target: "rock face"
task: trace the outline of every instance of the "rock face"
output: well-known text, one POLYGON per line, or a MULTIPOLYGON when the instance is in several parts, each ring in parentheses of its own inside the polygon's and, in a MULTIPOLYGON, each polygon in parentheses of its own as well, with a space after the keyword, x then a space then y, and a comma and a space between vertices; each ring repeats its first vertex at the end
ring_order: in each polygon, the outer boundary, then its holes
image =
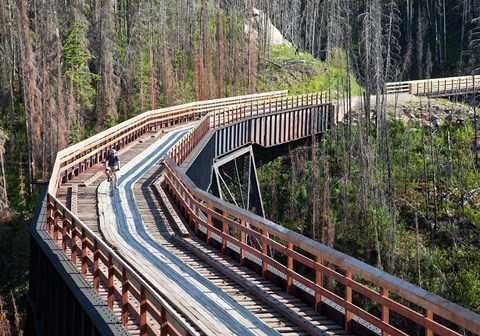
MULTIPOLYGON (((256 22, 255 26, 259 27, 262 31, 261 32, 265 37, 267 39, 266 43, 273 45, 279 45, 284 43, 291 46, 290 42, 284 38, 280 31, 273 25, 268 17, 264 13, 264 12, 254 7, 253 12, 253 17, 252 19, 256 22)), ((249 22, 246 22, 245 27, 245 33, 248 34, 248 33, 253 34, 254 39, 257 39, 259 34, 254 28, 249 30, 249 22)))
POLYGON ((9 205, 7 196, 6 181, 4 163, 5 143, 8 139, 8 138, 7 134, 0 129, 0 213, 9 207, 9 205))

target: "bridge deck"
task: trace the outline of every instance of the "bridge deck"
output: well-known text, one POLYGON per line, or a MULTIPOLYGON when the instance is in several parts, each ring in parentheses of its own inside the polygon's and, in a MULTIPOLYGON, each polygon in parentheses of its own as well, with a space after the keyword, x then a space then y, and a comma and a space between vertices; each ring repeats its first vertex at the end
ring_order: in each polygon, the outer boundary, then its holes
MULTIPOLYGON (((271 335, 275 334, 290 335, 349 335, 342 328, 319 314, 308 306, 229 257, 222 255, 196 237, 184 237, 186 232, 179 232, 178 227, 183 227, 178 217, 170 215, 171 205, 160 187, 156 192, 151 184, 161 176, 162 166, 158 161, 176 140, 187 131, 184 127, 171 132, 146 134, 134 144, 120 152, 122 167, 119 180, 119 189, 110 197, 105 177, 97 173, 103 171, 103 163, 98 164, 60 188, 58 198, 71 208, 75 208, 79 218, 95 232, 100 234, 162 294, 200 333, 220 335, 271 335), (87 186, 82 186, 87 179, 87 186)), ((138 334, 139 330, 130 324, 129 331, 133 334, 138 334)))

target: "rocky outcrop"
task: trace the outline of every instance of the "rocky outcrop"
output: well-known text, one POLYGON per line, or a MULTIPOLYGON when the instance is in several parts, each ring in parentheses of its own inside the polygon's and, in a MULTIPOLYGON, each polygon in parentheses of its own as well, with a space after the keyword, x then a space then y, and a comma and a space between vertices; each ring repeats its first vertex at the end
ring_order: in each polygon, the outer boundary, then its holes
MULTIPOLYGON (((469 115, 473 120, 473 112, 472 108, 465 104, 457 102, 452 102, 445 99, 430 99, 426 97, 416 96, 405 93, 395 95, 391 94, 385 97, 386 101, 387 115, 388 118, 399 119, 403 121, 405 125, 410 125, 413 127, 423 127, 427 128, 431 127, 435 128, 445 123, 462 123, 469 115)), ((353 113, 345 113, 345 109, 341 102, 337 106, 337 110, 340 122, 346 122, 347 118, 351 118, 352 123, 356 123, 359 115, 364 115, 363 108, 363 103, 360 97, 353 97, 351 104, 353 113)), ((376 111, 372 109, 370 114, 373 121, 374 120, 376 111)), ((375 101, 375 96, 371 97, 372 106, 375 101)))

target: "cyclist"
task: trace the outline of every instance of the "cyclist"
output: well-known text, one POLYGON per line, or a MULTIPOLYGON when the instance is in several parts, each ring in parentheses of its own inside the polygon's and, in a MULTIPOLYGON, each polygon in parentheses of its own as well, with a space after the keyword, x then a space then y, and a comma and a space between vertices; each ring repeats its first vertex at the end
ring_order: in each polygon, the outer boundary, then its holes
MULTIPOLYGON (((106 157, 105 164, 105 168, 107 176, 109 174, 109 170, 112 170, 115 184, 115 188, 118 188, 118 182, 117 173, 116 173, 120 168, 120 161, 119 157, 116 153, 115 149, 111 148, 108 151, 108 156, 106 157)), ((111 178, 109 175, 109 179, 111 178)))

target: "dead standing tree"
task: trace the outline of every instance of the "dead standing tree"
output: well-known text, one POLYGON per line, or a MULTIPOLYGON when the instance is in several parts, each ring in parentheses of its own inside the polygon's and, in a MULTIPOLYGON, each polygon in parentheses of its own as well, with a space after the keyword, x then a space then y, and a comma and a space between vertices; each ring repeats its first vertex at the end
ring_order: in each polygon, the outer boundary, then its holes
POLYGON ((0 129, 0 212, 4 210, 9 207, 9 205, 7 193, 7 188, 5 172, 4 156, 5 152, 5 146, 4 148, 5 143, 8 139, 8 137, 3 130, 0 129))
POLYGON ((20 76, 22 81, 23 99, 25 103, 25 116, 29 170, 29 174, 31 178, 36 177, 36 162, 40 162, 42 145, 40 145, 41 137, 40 119, 41 117, 41 92, 37 85, 39 73, 33 50, 33 43, 30 38, 31 36, 29 28, 29 19, 27 16, 27 4, 26 0, 22 0, 14 2, 12 16, 19 18, 14 21, 15 39, 18 44, 18 49, 20 76))

